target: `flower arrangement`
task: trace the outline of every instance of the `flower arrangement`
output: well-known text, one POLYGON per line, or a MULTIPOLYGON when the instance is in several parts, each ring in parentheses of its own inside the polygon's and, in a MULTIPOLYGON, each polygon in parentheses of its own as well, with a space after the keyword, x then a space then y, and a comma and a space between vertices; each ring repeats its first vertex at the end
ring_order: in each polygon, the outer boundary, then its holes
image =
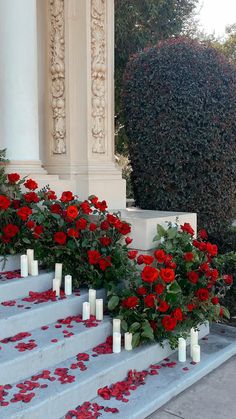
POLYGON ((214 259, 217 255, 217 246, 209 242, 205 229, 200 231, 197 238, 193 238, 194 232, 190 224, 186 223, 179 229, 177 225, 169 224, 166 230, 161 226, 157 226, 158 233, 154 240, 162 240, 154 255, 132 255, 138 265, 144 266, 137 280, 132 280, 128 288, 110 296, 108 306, 115 316, 121 319, 122 330, 133 333, 133 346, 155 340, 161 343, 167 338, 173 347, 177 345, 178 337, 186 338, 190 329, 208 321, 217 321, 224 317, 229 317, 228 310, 220 304, 220 300, 232 283, 232 275, 222 275, 214 266, 214 259))

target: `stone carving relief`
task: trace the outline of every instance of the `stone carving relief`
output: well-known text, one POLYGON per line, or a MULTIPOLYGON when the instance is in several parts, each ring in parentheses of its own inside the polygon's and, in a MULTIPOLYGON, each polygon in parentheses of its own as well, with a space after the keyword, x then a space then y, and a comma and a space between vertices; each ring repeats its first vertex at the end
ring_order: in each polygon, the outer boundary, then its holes
POLYGON ((50 8, 50 63, 51 85, 51 91, 52 123, 52 140, 53 138, 52 150, 53 154, 66 154, 66 121, 65 98, 65 50, 64 27, 64 0, 50 0, 49 6, 50 8))
POLYGON ((106 49, 106 0, 91 0, 91 68, 92 110, 92 152, 95 153, 105 154, 106 121, 106 106, 107 102, 106 95, 106 68, 107 64, 106 49))

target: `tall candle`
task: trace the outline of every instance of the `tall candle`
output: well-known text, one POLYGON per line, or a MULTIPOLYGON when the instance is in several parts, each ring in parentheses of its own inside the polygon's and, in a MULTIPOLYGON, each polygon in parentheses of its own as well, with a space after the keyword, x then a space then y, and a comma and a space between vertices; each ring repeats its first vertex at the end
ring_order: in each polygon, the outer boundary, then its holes
POLYGON ((34 276, 38 276, 38 262, 37 260, 33 260, 31 263, 31 275, 34 276))
POLYGON ((61 287, 62 277, 62 263, 56 263, 55 266, 55 278, 59 280, 60 281, 60 285, 61 287))
POLYGON ((90 318, 90 303, 88 302, 84 302, 83 305, 82 319, 85 320, 91 319, 90 318))
POLYGON ((121 320, 119 319, 113 319, 113 333, 120 333, 121 320))
POLYGON ((124 336, 125 338, 125 350, 132 350, 132 333, 126 332, 124 336))
POLYGON ((121 334, 117 332, 116 332, 114 333, 113 334, 113 353, 120 353, 121 351, 121 334))
POLYGON ((72 277, 71 275, 67 275, 65 276, 64 287, 65 295, 67 295, 67 296, 72 294, 72 277))
POLYGON ((54 278, 53 281, 53 291, 57 292, 56 293, 56 296, 59 297, 60 295, 60 282, 58 278, 54 278))
POLYGON ((192 349, 192 358, 193 362, 199 363, 200 361, 200 345, 194 345, 192 349))
POLYGON ((28 275, 28 259, 27 255, 21 255, 21 277, 27 277, 28 275))
POLYGON ((32 249, 27 249, 27 253, 28 265, 28 272, 31 276, 31 266, 32 262, 34 259, 34 250, 32 249))
POLYGON ((96 290, 92 289, 89 289, 89 297, 90 309, 90 313, 91 315, 95 315, 96 313, 96 290))
POLYGON ((96 299, 96 319, 99 320, 103 320, 103 299, 96 299))
POLYGON ((192 352, 193 346, 198 344, 198 331, 193 328, 191 328, 190 335, 190 353, 192 358, 192 352))
POLYGON ((178 358, 179 362, 186 362, 186 340, 182 338, 179 338, 178 343, 178 358))

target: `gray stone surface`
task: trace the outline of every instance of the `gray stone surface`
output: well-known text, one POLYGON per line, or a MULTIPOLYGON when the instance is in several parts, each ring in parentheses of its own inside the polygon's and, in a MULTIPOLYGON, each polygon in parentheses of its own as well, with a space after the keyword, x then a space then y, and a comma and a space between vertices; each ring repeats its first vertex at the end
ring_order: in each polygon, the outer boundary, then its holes
POLYGON ((20 269, 20 255, 16 254, 18 255, 8 255, 4 256, 0 255, 0 272, 4 272, 11 271, 15 270, 20 269))

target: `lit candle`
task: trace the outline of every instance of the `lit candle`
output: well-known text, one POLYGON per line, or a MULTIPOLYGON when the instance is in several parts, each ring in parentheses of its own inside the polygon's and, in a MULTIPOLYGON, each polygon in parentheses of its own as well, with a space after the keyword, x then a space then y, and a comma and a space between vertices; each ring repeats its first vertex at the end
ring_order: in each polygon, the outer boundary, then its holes
POLYGON ((127 332, 124 334, 125 340, 125 350, 132 350, 132 333, 127 332))
POLYGON ((72 277, 71 275, 67 275, 65 276, 64 287, 65 295, 67 295, 67 296, 72 294, 72 277))
POLYGON ((193 362, 198 363, 200 362, 200 345, 194 345, 192 349, 192 358, 193 362))
POLYGON ((113 334, 113 353, 120 353, 121 351, 121 334, 117 332, 116 332, 114 333, 113 334))
POLYGON ((84 302, 83 305, 82 319, 85 320, 91 319, 90 318, 90 303, 88 302, 84 302))
POLYGON ((186 340, 182 338, 179 338, 178 343, 178 358, 179 362, 186 362, 186 340))
POLYGON ((28 275, 28 259, 27 255, 21 255, 21 277, 27 277, 28 275))
POLYGON ((91 315, 95 315, 96 313, 96 290, 92 289, 89 289, 89 297, 90 309, 90 313, 91 315))
POLYGON ((96 299, 96 319, 99 320, 103 320, 103 299, 96 299))
POLYGON ((32 249, 27 249, 27 253, 28 265, 28 272, 31 276, 31 266, 32 262, 34 259, 34 250, 32 249))
POLYGON ((31 275, 34 276, 38 276, 38 262, 37 260, 33 260, 31 263, 31 275))
POLYGON ((54 278, 53 281, 53 291, 57 292, 56 293, 56 296, 59 297, 60 295, 60 282, 58 278, 54 278))
POLYGON ((119 319, 113 319, 113 333, 120 333, 121 320, 119 319))
POLYGON ((190 353, 192 358, 192 352, 193 346, 198 344, 198 331, 193 328, 191 328, 190 335, 190 353))
POLYGON ((55 278, 59 280, 60 281, 60 285, 61 287, 62 277, 62 263, 56 263, 55 266, 55 278))

